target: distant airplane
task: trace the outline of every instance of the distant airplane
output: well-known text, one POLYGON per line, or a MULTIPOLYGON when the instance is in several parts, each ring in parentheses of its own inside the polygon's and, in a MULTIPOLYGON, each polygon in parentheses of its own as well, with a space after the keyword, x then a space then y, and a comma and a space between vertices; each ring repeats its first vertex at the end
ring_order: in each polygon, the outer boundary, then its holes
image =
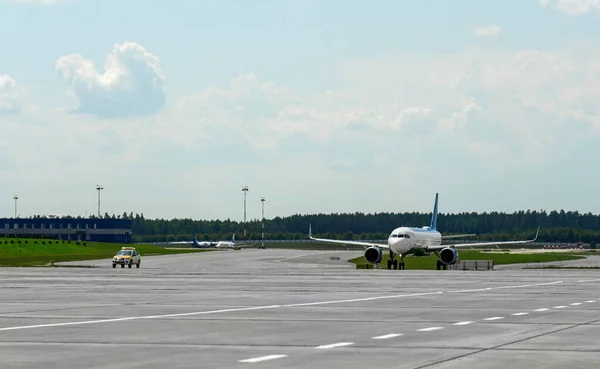
POLYGON ((389 254, 388 269, 405 269, 404 257, 410 254, 414 254, 420 250, 428 254, 432 252, 438 257, 437 266, 439 270, 441 268, 446 269, 448 265, 453 265, 457 263, 458 259, 458 253, 455 248, 481 246, 522 244, 534 242, 537 238, 539 233, 539 226, 535 238, 531 240, 458 244, 450 244, 442 245, 442 239, 456 238, 461 237, 473 236, 474 234, 453 235, 443 236, 436 230, 438 210, 438 193, 436 193, 435 202, 430 227, 425 226, 421 228, 411 227, 400 227, 393 230, 389 236, 387 244, 369 243, 369 242, 322 239, 312 237, 311 225, 309 225, 309 238, 316 241, 321 242, 351 245, 357 245, 366 247, 364 255, 367 262, 374 264, 381 262, 383 255, 383 250, 388 250, 389 254), (400 261, 396 260, 396 255, 400 256, 400 261))
POLYGON ((206 241, 198 241, 196 233, 194 232, 192 241, 180 241, 168 242, 168 244, 173 245, 181 244, 190 245, 197 248, 206 248, 229 249, 233 249, 237 250, 241 248, 250 247, 256 246, 257 242, 252 243, 254 244, 244 243, 236 243, 235 238, 235 234, 234 232, 231 241, 220 241, 216 242, 206 241))

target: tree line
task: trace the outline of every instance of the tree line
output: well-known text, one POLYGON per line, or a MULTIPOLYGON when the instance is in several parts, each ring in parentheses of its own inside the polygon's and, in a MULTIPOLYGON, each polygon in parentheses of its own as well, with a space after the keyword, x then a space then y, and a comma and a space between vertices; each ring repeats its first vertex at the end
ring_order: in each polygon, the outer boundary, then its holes
MULTIPOLYGON (((550 211, 522 210, 511 213, 497 212, 487 212, 439 213, 438 218, 438 230, 444 234, 477 234, 469 239, 493 241, 532 238, 539 225, 541 228, 538 240, 543 242, 588 243, 600 240, 600 215, 575 211, 550 211)), ((319 237, 348 240, 386 240, 391 230, 400 226, 429 226, 432 213, 407 212, 403 213, 345 213, 295 215, 265 219, 265 240, 307 240, 309 224, 312 225, 313 236, 319 237)), ((229 220, 195 220, 190 218, 174 219, 146 219, 142 213, 125 212, 119 215, 105 213, 102 219, 128 219, 132 221, 133 242, 159 242, 191 240, 195 232, 199 241, 229 240, 234 232, 237 240, 243 240, 244 222, 229 220)), ((247 240, 259 240, 261 236, 261 219, 253 219, 246 222, 247 240)), ((84 219, 80 216, 64 216, 60 218, 69 218, 84 219)), ((98 215, 90 215, 88 219, 98 219, 98 215)), ((43 216, 35 216, 32 218, 46 218, 43 216)))
MULTIPOLYGON (((544 242, 594 242, 600 239, 600 215, 570 211, 521 210, 512 213, 496 212, 486 212, 440 213, 438 216, 437 229, 444 234, 466 234, 475 233, 477 236, 468 239, 493 241, 532 238, 539 225, 541 228, 538 240, 544 242)), ((288 240, 307 240, 309 223, 314 236, 320 237, 349 240, 386 240, 391 230, 400 226, 429 226, 432 213, 407 212, 403 213, 345 213, 295 215, 265 219, 265 239, 288 240)), ((131 212, 116 216, 106 213, 103 218, 122 219, 130 219, 132 223, 133 242, 158 242, 191 240, 193 233, 197 233, 198 240, 228 240, 235 231, 236 240, 242 240, 244 227, 243 222, 229 220, 196 220, 188 218, 178 219, 146 219, 144 215, 131 212)), ((257 240, 261 238, 261 219, 253 219, 246 222, 247 240, 257 240)))

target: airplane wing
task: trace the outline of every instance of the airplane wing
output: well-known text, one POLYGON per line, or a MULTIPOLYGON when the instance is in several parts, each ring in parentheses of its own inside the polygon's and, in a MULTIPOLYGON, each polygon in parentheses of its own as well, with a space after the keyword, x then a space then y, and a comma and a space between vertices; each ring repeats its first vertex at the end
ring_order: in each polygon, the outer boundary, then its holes
POLYGON ((312 234, 311 227, 309 224, 309 238, 312 240, 320 242, 338 244, 350 245, 354 245, 366 247, 379 247, 383 249, 389 249, 389 246, 386 244, 373 243, 369 242, 353 241, 340 240, 326 239, 316 238, 312 237, 312 234))
POLYGON ((477 234, 460 234, 456 235, 442 235, 442 239, 447 239, 456 238, 467 237, 474 236, 477 234))
POLYGON ((458 248, 463 247, 477 247, 484 246, 505 245, 509 245, 524 244, 533 242, 537 239, 539 232, 540 227, 539 226, 534 238, 530 240, 512 241, 490 242, 473 243, 459 244, 450 244, 435 246, 431 246, 427 247, 427 251, 436 251, 448 247, 458 248))

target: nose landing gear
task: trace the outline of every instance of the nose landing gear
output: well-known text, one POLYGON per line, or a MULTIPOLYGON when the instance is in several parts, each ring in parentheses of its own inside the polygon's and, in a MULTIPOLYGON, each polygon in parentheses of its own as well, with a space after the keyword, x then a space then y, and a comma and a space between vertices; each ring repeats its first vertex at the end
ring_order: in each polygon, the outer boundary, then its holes
POLYGON ((397 269, 404 270, 405 268, 404 255, 400 255, 400 261, 397 260, 395 256, 397 255, 390 249, 389 254, 389 258, 387 263, 388 267, 388 269, 392 269, 397 270, 397 269))

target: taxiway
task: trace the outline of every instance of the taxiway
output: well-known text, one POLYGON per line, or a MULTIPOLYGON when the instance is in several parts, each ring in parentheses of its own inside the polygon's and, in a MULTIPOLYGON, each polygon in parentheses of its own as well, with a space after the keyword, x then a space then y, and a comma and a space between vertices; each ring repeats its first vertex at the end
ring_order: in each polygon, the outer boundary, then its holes
POLYGON ((600 274, 593 270, 409 271, 357 270, 345 261, 361 252, 320 252, 267 249, 217 252, 142 258, 142 268, 112 269, 109 260, 69 263, 93 268, 0 268, 0 368, 331 368, 505 368, 598 368, 600 363, 600 274))

